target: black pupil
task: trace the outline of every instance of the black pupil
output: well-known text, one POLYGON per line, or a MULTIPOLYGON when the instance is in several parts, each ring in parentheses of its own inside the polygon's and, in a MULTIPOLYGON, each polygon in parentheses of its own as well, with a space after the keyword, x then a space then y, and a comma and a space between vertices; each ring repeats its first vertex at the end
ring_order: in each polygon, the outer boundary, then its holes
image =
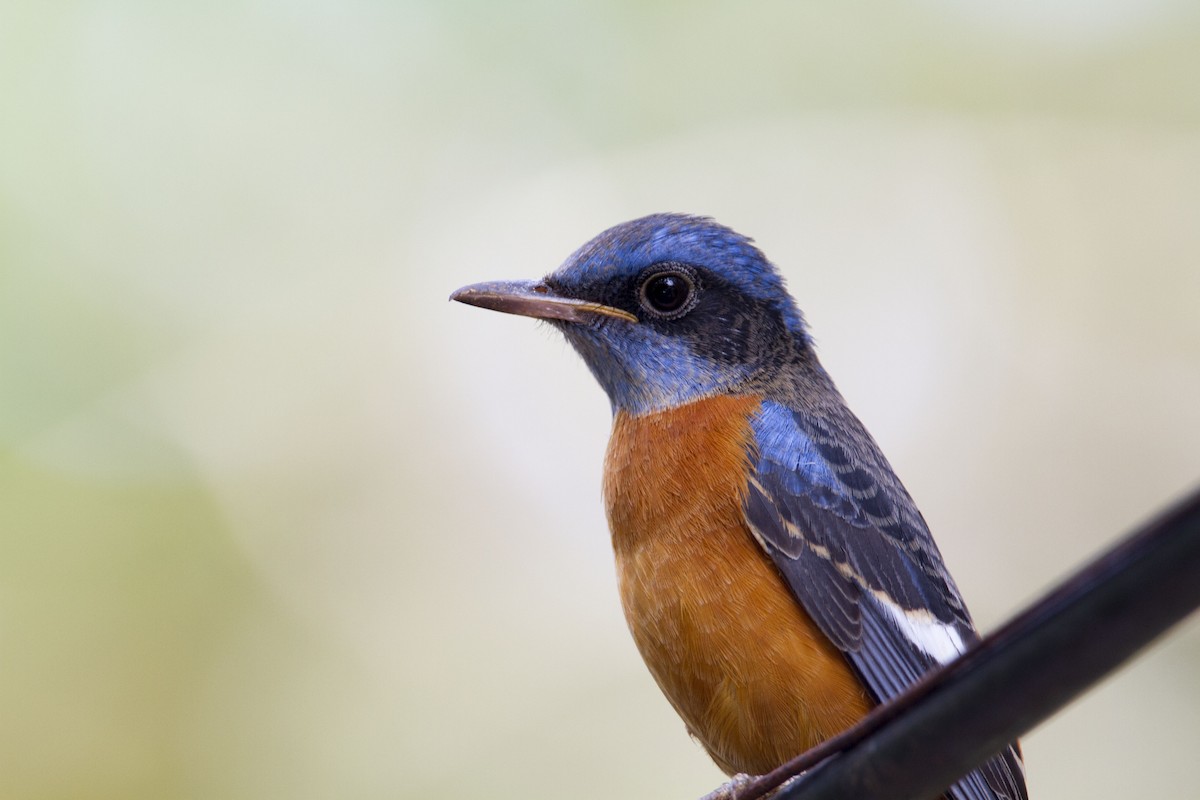
POLYGON ((645 287, 645 296, 654 309, 663 312, 670 312, 678 309, 688 300, 688 283, 678 275, 660 275, 651 279, 645 287))

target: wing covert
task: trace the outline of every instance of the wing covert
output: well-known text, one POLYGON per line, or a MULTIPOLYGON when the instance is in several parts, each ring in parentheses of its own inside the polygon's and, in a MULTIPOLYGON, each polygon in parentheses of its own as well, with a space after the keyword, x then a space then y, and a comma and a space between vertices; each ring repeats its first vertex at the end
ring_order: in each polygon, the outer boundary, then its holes
MULTIPOLYGON (((953 658, 978 638, 960 595, 915 504, 861 423, 843 406, 826 407, 820 415, 796 411, 776 401, 766 399, 751 422, 756 444, 744 510, 749 528, 775 564, 796 598, 825 634, 844 653, 876 699, 883 702, 901 693, 924 673, 953 658)), ((953 786, 950 795, 958 800, 1025 799, 1018 754, 1011 748, 953 786)))

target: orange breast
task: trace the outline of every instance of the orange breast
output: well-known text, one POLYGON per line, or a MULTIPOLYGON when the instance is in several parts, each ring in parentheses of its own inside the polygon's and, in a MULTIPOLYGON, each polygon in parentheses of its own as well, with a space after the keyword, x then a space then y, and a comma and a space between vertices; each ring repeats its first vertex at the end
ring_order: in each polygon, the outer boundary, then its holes
POLYGON ((758 407, 758 397, 716 397, 639 418, 617 413, 606 459, 604 489, 625 615, 637 645, 656 681, 697 739, 725 772, 763 773, 856 722, 873 705, 842 655, 829 643, 802 609, 744 523, 742 505, 748 474, 749 415, 758 407))

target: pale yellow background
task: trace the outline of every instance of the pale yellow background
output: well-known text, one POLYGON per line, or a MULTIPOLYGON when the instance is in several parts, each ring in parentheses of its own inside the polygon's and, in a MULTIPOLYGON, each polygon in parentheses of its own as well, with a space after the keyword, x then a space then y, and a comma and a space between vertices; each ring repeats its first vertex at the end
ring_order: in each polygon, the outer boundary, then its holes
MULTIPOLYGON (((446 302, 450 290, 479 279, 540 276, 604 226, 656 210, 708 213, 754 237, 785 272, 814 329, 825 362, 919 501, 982 627, 993 627, 1143 517, 1200 481, 1200 6, 1184 0, 802 3, 50 3, 17 1, 0 7, 0 799, 694 798, 720 779, 661 698, 632 648, 618 608, 598 489, 608 404, 576 358, 550 329, 446 302)), ((1026 739, 1034 798, 1194 797, 1200 737, 1200 631, 1194 622, 1026 739)))

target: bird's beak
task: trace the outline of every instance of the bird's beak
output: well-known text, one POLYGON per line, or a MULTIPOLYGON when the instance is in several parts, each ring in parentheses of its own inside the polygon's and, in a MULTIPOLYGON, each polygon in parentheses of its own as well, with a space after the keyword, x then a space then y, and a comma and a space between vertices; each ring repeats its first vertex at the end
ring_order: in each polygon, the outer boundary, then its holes
POLYGON ((450 299, 467 304, 501 312, 527 316, 548 320, 559 320, 579 323, 593 321, 598 317, 609 317, 637 323, 637 317, 624 310, 609 306, 559 295, 543 283, 535 281, 494 281, 474 284, 461 288, 451 294, 450 299))

